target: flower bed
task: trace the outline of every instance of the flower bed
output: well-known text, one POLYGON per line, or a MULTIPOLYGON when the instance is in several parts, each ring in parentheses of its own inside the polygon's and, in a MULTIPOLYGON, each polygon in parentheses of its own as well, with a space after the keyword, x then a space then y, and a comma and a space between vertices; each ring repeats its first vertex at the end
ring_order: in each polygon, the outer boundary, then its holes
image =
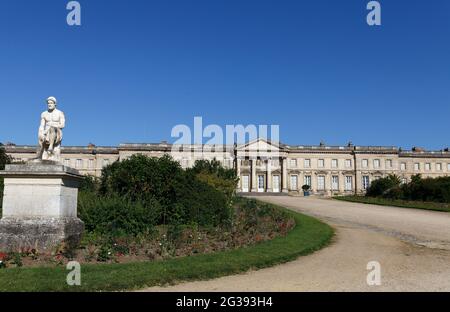
POLYGON ((252 245, 278 237, 286 235, 295 225, 294 218, 285 212, 271 205, 257 202, 253 200, 239 199, 234 203, 233 216, 230 225, 213 227, 201 227, 195 224, 190 225, 168 226, 163 225, 155 227, 151 232, 134 236, 130 235, 124 236, 111 236, 90 232, 85 233, 80 247, 74 250, 68 250, 64 244, 47 253, 34 249, 23 250, 13 253, 0 253, 0 268, 11 267, 22 267, 55 266, 62 265, 73 259, 81 264, 88 263, 122 263, 159 260, 203 254, 235 249, 252 245))

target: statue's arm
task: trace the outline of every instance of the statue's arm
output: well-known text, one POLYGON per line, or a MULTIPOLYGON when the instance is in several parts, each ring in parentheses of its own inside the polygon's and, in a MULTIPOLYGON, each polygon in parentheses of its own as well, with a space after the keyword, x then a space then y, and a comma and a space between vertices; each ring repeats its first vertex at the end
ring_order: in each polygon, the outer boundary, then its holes
POLYGON ((41 116, 40 124, 39 129, 39 133, 38 131, 39 136, 43 136, 45 134, 44 132, 45 128, 45 124, 46 122, 44 117, 44 113, 42 113, 41 116))
POLYGON ((59 128, 62 129, 65 127, 65 116, 63 112, 61 112, 60 115, 60 124, 59 128))

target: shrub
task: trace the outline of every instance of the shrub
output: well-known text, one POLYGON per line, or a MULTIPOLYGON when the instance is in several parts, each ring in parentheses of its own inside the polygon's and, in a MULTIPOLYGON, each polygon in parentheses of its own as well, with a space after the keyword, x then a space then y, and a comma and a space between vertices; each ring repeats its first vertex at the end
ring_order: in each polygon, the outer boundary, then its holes
POLYGON ((99 190, 100 186, 100 182, 98 178, 94 176, 88 175, 86 176, 84 176, 81 182, 79 187, 79 191, 97 192, 99 190))
POLYGON ((393 175, 374 181, 367 191, 366 196, 371 197, 381 197, 391 199, 397 199, 413 201, 435 202, 450 203, 450 177, 427 178, 423 179, 420 174, 412 176, 411 181, 407 184, 400 185, 399 178, 393 175))
POLYGON ((390 175, 386 177, 378 179, 372 182, 369 188, 367 189, 366 196, 374 197, 381 196, 385 195, 386 192, 392 188, 400 186, 401 182, 400 178, 398 176, 394 175, 390 175))
MULTIPOLYGON (((0 142, 0 170, 4 170, 6 164, 7 164, 11 163, 11 159, 10 156, 7 155, 5 150, 2 144, 0 142)), ((3 178, 0 178, 0 217, 2 214, 2 210, 3 194, 3 190, 4 186, 3 182, 3 178)))
POLYGON ((411 182, 404 186, 404 195, 402 199, 410 200, 435 202, 450 203, 450 177, 426 178, 422 179, 420 175, 415 175, 417 176, 413 176, 411 182))
POLYGON ((158 158, 141 155, 133 155, 128 159, 111 164, 103 169, 99 191, 102 196, 114 198, 118 202, 125 197, 129 207, 134 203, 143 207, 148 207, 147 212, 152 211, 152 218, 155 217, 154 224, 185 224, 193 222, 203 225, 214 226, 228 222, 231 215, 230 208, 227 202, 227 197, 224 193, 198 178, 194 171, 186 171, 168 155, 158 158))
POLYGON ((145 203, 137 201, 133 202, 127 198, 121 197, 115 193, 108 196, 99 196, 92 192, 83 191, 79 193, 78 208, 78 216, 84 221, 86 230, 90 232, 100 233, 114 236, 127 235, 135 235, 151 231, 153 227, 157 222, 162 212, 162 208, 158 201, 149 199, 145 203))

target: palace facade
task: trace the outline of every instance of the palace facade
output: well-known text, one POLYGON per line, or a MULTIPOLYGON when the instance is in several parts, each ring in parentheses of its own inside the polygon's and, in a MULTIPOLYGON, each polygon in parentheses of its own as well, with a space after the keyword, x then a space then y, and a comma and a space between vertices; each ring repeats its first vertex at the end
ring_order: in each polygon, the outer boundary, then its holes
MULTIPOLYGON (((306 184, 310 185, 312 194, 327 196, 342 194, 363 194, 373 180, 392 174, 399 176, 403 182, 408 182, 413 175, 420 174, 424 177, 450 176, 450 153, 448 148, 438 151, 428 151, 418 148, 406 151, 396 147, 370 146, 355 146, 350 143, 345 146, 329 146, 322 144, 315 146, 298 146, 282 144, 274 144, 269 141, 261 139, 242 145, 234 145, 210 146, 202 145, 174 146, 166 142, 147 144, 121 144, 117 147, 97 146, 91 144, 87 146, 63 146, 61 156, 64 165, 75 168, 85 175, 100 176, 103 167, 116 161, 126 159, 135 153, 155 157, 169 154, 185 168, 192 166, 197 159, 215 159, 221 162, 224 167, 235 169, 239 178, 238 192, 261 192, 301 194, 301 187, 306 184)), ((36 146, 18 146, 10 144, 5 146, 6 152, 16 161, 27 161, 35 157, 36 146)))

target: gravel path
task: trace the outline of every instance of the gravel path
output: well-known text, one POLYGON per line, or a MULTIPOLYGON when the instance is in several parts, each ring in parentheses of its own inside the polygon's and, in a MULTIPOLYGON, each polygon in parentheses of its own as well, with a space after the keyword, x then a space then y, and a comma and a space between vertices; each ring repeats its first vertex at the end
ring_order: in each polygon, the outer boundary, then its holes
POLYGON ((309 256, 301 257, 294 261, 269 268, 211 280, 185 283, 169 287, 152 287, 143 291, 450 291, 450 213, 361 204, 325 199, 279 196, 258 196, 258 199, 278 204, 309 215, 313 215, 327 222, 337 230, 333 244, 309 256), (381 266, 381 286, 368 286, 366 282, 368 271, 366 267, 369 261, 378 261, 381 266))

